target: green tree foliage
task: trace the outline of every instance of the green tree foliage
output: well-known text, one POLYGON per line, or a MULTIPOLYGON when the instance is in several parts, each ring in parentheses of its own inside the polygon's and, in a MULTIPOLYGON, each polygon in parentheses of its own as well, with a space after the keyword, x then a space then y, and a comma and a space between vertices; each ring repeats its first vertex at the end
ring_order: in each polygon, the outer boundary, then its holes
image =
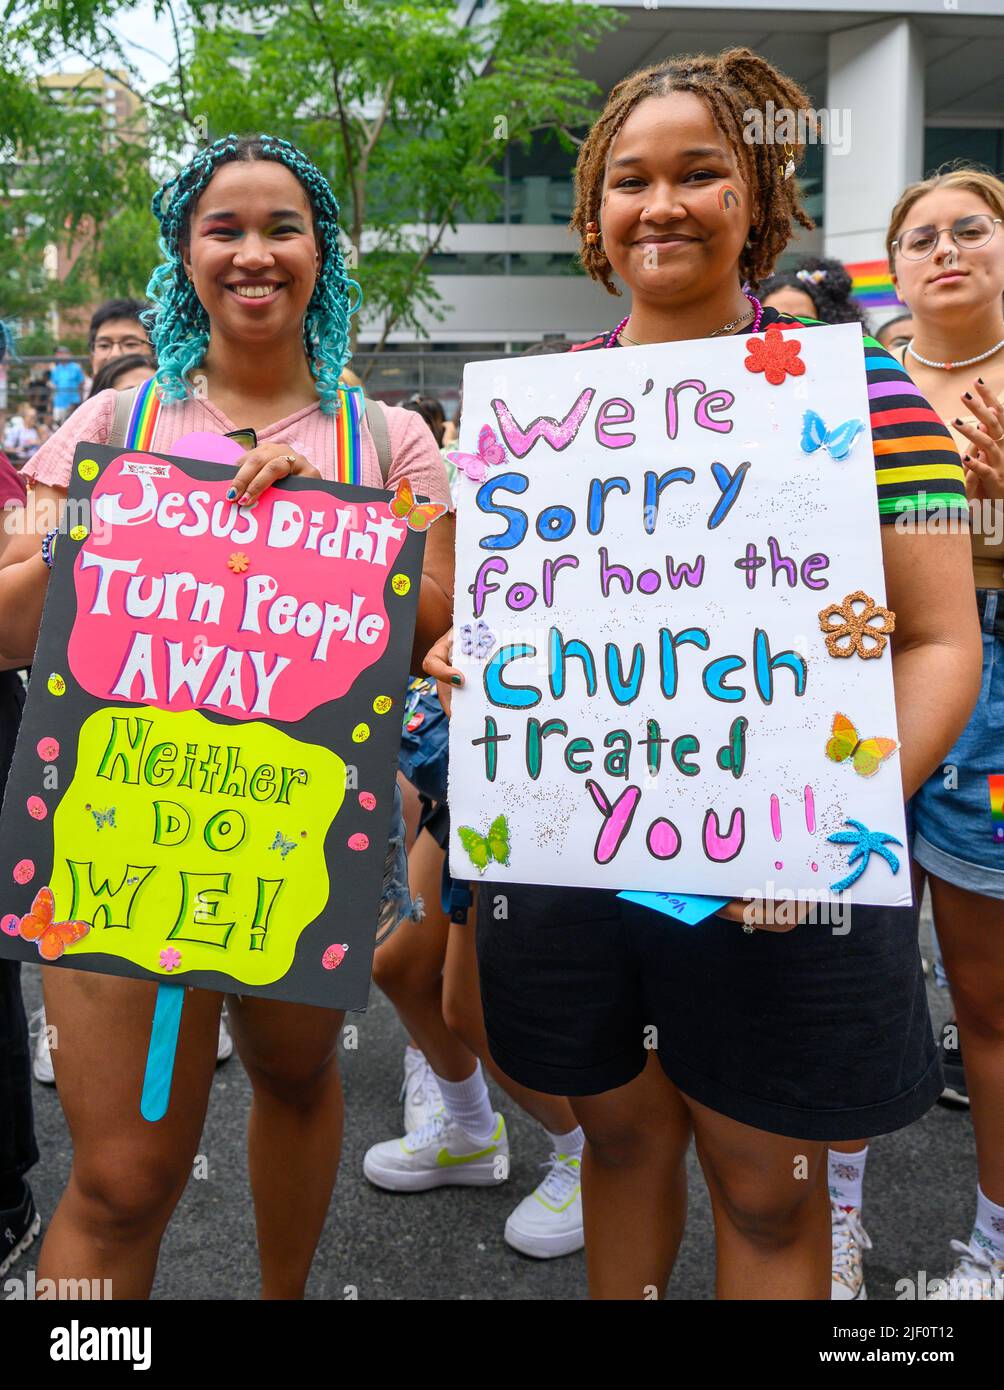
MULTIPOLYGON (((570 0, 496 0, 487 19, 461 22, 463 8, 443 0, 293 0, 268 7, 246 0, 211 5, 192 0, 183 15, 169 0, 154 0, 175 38, 169 76, 144 95, 145 129, 111 133, 95 112, 52 107, 16 53, 33 55, 36 69, 73 54, 106 69, 123 69, 138 90, 141 82, 115 30, 115 20, 137 5, 105 0, 9 0, 0 47, 0 103, 7 114, 0 140, 8 196, 15 172, 22 183, 19 206, 42 221, 36 233, 49 241, 89 226, 93 237, 73 279, 108 293, 140 292, 155 258, 154 226, 146 209, 155 179, 183 163, 195 146, 230 131, 279 134, 299 144, 329 176, 341 204, 345 249, 380 329, 380 347, 394 328, 416 330, 437 305, 426 265, 458 218, 476 220, 493 215, 499 204, 499 172, 507 144, 527 146, 536 133, 551 130, 568 149, 589 119, 599 91, 579 74, 575 60, 616 24, 615 12, 570 0)), ((7 284, 19 255, 0 254, 0 314, 23 312, 7 284)), ((28 245, 20 243, 25 302, 31 302, 28 245)))

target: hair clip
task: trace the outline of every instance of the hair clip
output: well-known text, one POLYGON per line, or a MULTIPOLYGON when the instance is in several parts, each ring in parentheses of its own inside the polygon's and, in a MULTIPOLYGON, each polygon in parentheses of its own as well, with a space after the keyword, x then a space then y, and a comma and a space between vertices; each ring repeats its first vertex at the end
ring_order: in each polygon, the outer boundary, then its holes
POLYGON ((585 240, 588 245, 595 246, 599 239, 598 223, 594 220, 591 220, 586 223, 586 233, 585 240))
POLYGON ((796 276, 802 283, 818 285, 827 279, 827 274, 826 270, 821 268, 811 271, 803 267, 796 272, 796 276))

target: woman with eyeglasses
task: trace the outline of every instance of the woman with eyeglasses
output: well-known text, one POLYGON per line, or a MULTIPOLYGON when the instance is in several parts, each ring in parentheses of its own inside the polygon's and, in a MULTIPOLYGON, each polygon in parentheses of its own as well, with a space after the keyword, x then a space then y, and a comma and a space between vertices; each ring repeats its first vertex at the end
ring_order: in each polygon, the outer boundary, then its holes
MULTIPOLYGON (((908 186, 892 211, 886 247, 897 293, 912 314, 913 336, 894 352, 951 433, 963 456, 972 521, 973 567, 983 646, 982 694, 971 719, 944 762, 913 797, 913 858, 930 883, 935 925, 952 991, 958 1036, 949 1024, 944 1039, 946 1063, 961 1044, 975 1133, 979 1179, 975 1223, 968 1243, 951 1241, 958 1260, 949 1278, 929 1285, 928 1299, 1004 1299, 1004 440, 1004 182, 989 173, 962 167, 908 186)), ((851 1190, 843 1264, 845 1288, 837 1293, 839 1268, 837 1200, 834 1196, 834 1297, 849 1298, 861 1287, 860 1246, 871 1246, 860 1225, 861 1186, 867 1142, 831 1148, 831 1191, 851 1190)), ((932 709, 940 696, 931 690, 932 709)))

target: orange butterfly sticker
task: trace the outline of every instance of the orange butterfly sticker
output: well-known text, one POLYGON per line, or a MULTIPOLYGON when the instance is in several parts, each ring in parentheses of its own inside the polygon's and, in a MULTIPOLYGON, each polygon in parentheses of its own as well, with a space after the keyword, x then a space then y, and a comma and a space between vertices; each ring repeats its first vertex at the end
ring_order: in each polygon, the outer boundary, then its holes
POLYGON ((448 507, 443 504, 417 504, 409 479, 403 479, 389 505, 391 513, 395 516, 406 521, 409 528, 419 532, 426 531, 432 523, 447 513, 448 507))
POLYGON ((881 765, 899 746, 895 740, 881 737, 861 739, 852 721, 845 714, 837 713, 833 719, 831 736, 826 745, 826 757, 838 763, 851 759, 855 772, 862 776, 873 776, 881 765))
POLYGON ((56 922, 54 898, 50 887, 42 887, 35 897, 30 912, 20 919, 18 930, 22 938, 36 943, 40 956, 47 961, 55 961, 61 957, 67 947, 81 940, 90 931, 90 924, 80 921, 56 922))

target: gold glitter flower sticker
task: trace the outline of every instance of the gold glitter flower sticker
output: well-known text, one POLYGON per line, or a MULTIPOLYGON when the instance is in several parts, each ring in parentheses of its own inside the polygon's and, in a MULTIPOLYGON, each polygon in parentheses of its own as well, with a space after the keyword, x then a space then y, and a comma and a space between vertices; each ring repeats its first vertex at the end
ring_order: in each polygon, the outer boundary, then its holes
POLYGON ((831 657, 848 658, 856 653, 862 659, 878 658, 884 653, 889 634, 895 630, 895 613, 877 604, 871 596, 860 590, 846 596, 842 604, 830 606, 818 613, 820 630, 826 634, 826 647, 831 657), (859 611, 855 611, 855 604, 863 605, 859 611))

